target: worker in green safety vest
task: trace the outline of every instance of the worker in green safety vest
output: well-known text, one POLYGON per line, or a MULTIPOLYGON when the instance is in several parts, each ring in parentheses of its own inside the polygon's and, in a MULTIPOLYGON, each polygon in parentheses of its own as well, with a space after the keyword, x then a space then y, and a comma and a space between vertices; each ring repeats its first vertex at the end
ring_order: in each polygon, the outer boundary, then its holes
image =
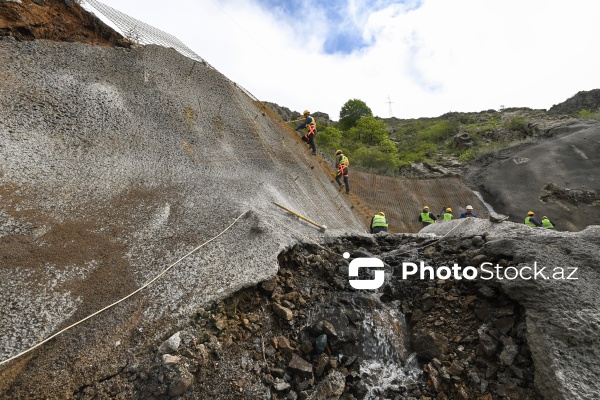
POLYGON ((547 216, 543 216, 541 223, 544 228, 549 229, 555 229, 555 225, 556 226, 552 221, 551 222, 547 216))
POLYGON ((534 216, 536 214, 532 211, 529 211, 528 213, 528 217, 526 217, 524 222, 527 226, 534 227, 542 227, 542 224, 536 220, 534 216))
POLYGON ((430 212, 430 210, 428 206, 424 206, 422 211, 418 219, 425 226, 427 226, 433 223, 437 220, 437 218, 434 214, 430 212))
POLYGON ((371 221, 370 233, 374 234, 377 233, 384 231, 388 232, 388 225, 386 217, 384 213, 385 212, 379 212, 375 215, 374 215, 371 221))
POLYGON ((444 221, 449 221, 453 219, 452 209, 449 207, 447 207, 442 215, 442 217, 444 221))

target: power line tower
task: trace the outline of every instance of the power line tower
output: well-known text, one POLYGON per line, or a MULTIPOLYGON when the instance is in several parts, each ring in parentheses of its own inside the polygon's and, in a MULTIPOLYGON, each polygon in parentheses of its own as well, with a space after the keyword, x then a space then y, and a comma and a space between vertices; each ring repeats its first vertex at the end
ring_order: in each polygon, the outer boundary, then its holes
POLYGON ((386 103, 388 104, 389 108, 389 117, 391 118, 393 115, 392 111, 392 107, 391 104, 393 103, 390 98, 389 93, 388 95, 388 101, 386 103))

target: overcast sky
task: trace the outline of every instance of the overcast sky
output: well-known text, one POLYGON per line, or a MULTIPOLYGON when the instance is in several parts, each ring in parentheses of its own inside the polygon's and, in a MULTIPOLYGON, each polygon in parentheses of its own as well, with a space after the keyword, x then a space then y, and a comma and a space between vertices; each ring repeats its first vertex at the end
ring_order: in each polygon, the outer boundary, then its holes
POLYGON ((472 112, 503 107, 526 107, 547 109, 581 91, 600 88, 600 57, 597 49, 600 36, 600 2, 587 0, 425 0, 418 1, 364 0, 100 0, 105 4, 157 28, 175 36, 224 75, 244 87, 262 101, 271 101, 295 111, 327 112, 332 120, 338 120, 341 107, 350 99, 360 99, 368 105, 376 116, 406 118, 435 117, 450 111, 472 112))

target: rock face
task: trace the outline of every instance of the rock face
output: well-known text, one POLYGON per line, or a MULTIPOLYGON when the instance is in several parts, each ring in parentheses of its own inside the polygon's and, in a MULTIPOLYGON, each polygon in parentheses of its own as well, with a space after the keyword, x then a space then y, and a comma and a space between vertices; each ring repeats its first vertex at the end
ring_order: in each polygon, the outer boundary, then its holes
POLYGON ((519 147, 502 151, 499 155, 480 160, 467 174, 467 181, 482 194, 485 201, 493 206, 495 211, 511 216, 510 221, 523 222, 529 211, 534 211, 539 218, 545 215, 556 224, 559 230, 579 231, 590 225, 600 224, 600 214, 597 210, 600 206, 600 186, 597 181, 595 170, 600 163, 600 124, 596 121, 592 121, 588 124, 578 124, 576 130, 543 141, 526 144, 519 147))
POLYGON ((587 110, 592 112, 596 112, 600 111, 600 88, 588 91, 581 91, 576 94, 562 103, 552 106, 549 110, 550 113, 559 114, 573 114, 583 110, 587 110))
POLYGON ((76 391, 88 381, 111 375, 128 362, 126 352, 114 352, 114 347, 131 348, 164 342, 162 327, 186 318, 195 308, 272 277, 277 269, 277 255, 283 247, 296 241, 299 235, 316 238, 321 235, 315 228, 273 206, 273 200, 314 221, 327 224, 329 232, 364 229, 347 204, 334 200, 338 193, 319 162, 293 132, 214 69, 156 45, 133 49, 94 47, 83 43, 3 42, 0 48, 0 103, 0 289, 0 360, 6 359, 55 332, 129 294, 172 266, 158 281, 120 305, 87 322, 85 329, 76 329, 52 341, 30 363, 1 366, 0 391, 18 397, 57 397, 76 391), (216 236, 236 220, 232 229, 173 266, 175 262, 198 246, 216 236), (53 389, 43 388, 41 382, 53 382, 53 389), (41 390, 24 382, 37 381, 41 390))
MULTIPOLYGON (((597 267, 600 257, 600 226, 592 226, 578 233, 571 233, 529 228, 522 224, 504 223, 494 224, 488 221, 471 219, 435 225, 424 228, 421 232, 432 233, 465 242, 469 236, 485 234, 486 243, 480 250, 472 249, 457 258, 461 263, 489 262, 488 269, 500 272, 501 279, 491 280, 509 297, 523 306, 527 317, 527 341, 535 366, 535 385, 544 397, 556 399, 580 399, 593 398, 599 390, 597 378, 600 374, 600 365, 597 361, 600 338, 596 331, 600 323, 600 289, 596 283, 600 273, 597 267)), ((508 366, 519 354, 513 343, 505 343, 499 356, 500 362, 508 366)), ((514 329, 513 320, 497 320, 496 327, 500 332, 514 329)), ((492 350, 493 342, 484 339, 482 348, 492 350)))
POLYGON ((75 41, 104 46, 117 46, 130 48, 131 44, 115 31, 93 15, 82 8, 79 1, 63 0, 16 0, 10 1, 2 0, 0 4, 0 38, 5 41, 18 40, 22 41, 43 39, 57 41, 75 41))

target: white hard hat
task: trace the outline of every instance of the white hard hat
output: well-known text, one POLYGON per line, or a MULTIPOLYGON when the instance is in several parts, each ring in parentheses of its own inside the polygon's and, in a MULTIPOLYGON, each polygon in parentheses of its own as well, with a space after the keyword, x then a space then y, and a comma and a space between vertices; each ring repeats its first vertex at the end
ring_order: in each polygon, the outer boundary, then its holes
POLYGON ((467 205, 466 208, 468 210, 473 210, 473 207, 471 205, 467 205))

